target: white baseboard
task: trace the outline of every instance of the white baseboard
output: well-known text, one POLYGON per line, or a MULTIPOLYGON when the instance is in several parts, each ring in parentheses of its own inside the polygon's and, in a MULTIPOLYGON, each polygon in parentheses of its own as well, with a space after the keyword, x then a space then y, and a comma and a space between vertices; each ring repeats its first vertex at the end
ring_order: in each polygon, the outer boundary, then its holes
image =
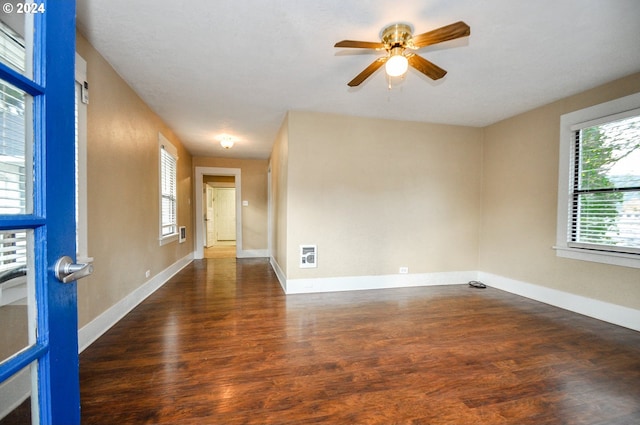
POLYGON ((193 259, 193 253, 190 253, 153 277, 93 320, 78 330, 78 340, 79 352, 83 351, 109 329, 150 295, 165 284, 168 280, 190 263, 193 259))
POLYGON ((270 263, 272 267, 285 294, 287 293, 287 282, 285 273, 282 270, 276 260, 272 257, 270 257, 270 263))
POLYGON ((479 280, 488 286, 558 307, 590 317, 635 330, 640 332, 640 310, 630 308, 581 296, 500 276, 479 271, 479 280))
POLYGON ((268 258, 269 254, 267 249, 257 249, 255 250, 242 250, 237 253, 237 258, 268 258))
POLYGON ((286 279, 286 283, 283 286, 286 294, 294 294, 359 290, 382 289, 408 287, 441 285, 462 284, 477 279, 477 271, 462 271, 460 272, 447 272, 412 274, 400 274, 369 276, 358 276, 323 278, 297 279, 286 279))
POLYGON ((294 294, 392 288, 441 285, 460 284, 475 280, 479 280, 491 287, 548 304, 560 308, 640 332, 640 310, 589 298, 550 288, 479 271, 450 272, 415 274, 399 274, 375 276, 361 276, 326 278, 296 279, 287 279, 285 274, 275 260, 271 257, 270 262, 285 293, 294 294))

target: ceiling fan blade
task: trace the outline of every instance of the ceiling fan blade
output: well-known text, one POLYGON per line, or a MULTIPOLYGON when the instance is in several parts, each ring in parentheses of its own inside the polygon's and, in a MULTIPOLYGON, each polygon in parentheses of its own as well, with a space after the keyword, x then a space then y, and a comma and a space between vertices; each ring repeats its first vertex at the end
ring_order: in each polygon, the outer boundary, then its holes
POLYGON ((348 84, 348 86, 353 87, 360 85, 360 84, 377 70, 387 61, 388 57, 381 57, 372 63, 359 74, 352 80, 348 84))
POLYGON ((419 48, 435 44, 446 41, 452 40, 470 35, 470 27, 465 23, 461 21, 415 36, 412 39, 412 43, 415 48, 419 48))
POLYGON ((429 61, 415 54, 407 55, 408 62, 411 66, 427 76, 428 77, 434 80, 438 80, 446 75, 447 71, 441 68, 429 61))
POLYGON ((384 49, 384 44, 379 42, 353 41, 355 40, 343 40, 337 43, 336 43, 334 47, 351 48, 358 48, 379 49, 384 49))

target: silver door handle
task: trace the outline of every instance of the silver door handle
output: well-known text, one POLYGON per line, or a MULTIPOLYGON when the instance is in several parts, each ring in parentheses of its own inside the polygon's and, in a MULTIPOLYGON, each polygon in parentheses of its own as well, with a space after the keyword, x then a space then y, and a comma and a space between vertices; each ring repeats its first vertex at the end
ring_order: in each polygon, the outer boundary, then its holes
POLYGON ((54 269, 56 278, 63 283, 68 283, 90 275, 93 273, 93 265, 89 263, 74 264, 72 259, 67 256, 63 256, 55 263, 54 269))

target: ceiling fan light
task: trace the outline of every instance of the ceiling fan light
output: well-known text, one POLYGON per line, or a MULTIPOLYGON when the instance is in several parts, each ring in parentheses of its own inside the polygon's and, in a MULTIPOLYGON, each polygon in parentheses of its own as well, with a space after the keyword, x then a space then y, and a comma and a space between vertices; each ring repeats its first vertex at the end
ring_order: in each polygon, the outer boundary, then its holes
POLYGON ((400 54, 396 54, 391 56, 387 61, 385 65, 385 70, 387 74, 391 77, 397 77, 402 75, 407 72, 408 66, 408 60, 404 55, 400 54))

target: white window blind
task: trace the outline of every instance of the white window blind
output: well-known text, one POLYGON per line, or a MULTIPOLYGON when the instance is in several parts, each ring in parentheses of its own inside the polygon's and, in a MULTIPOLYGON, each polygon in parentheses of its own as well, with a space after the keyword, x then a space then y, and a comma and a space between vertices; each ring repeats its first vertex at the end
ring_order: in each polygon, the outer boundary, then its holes
POLYGON ((573 126, 574 138, 571 184, 568 245, 572 247, 625 253, 640 254, 640 109, 573 126))
POLYGON ((4 22, 0 21, 0 55, 3 63, 21 73, 25 72, 25 65, 26 51, 24 41, 21 36, 14 31, 7 25, 4 22))
MULTIPOLYGON (((0 81, 0 214, 26 214, 26 181, 27 177, 25 144, 26 136, 25 113, 25 93, 11 85, 0 81)), ((10 28, 0 21, 0 61, 20 72, 24 72, 25 50, 22 40, 10 28)))
MULTIPOLYGON (((27 191, 26 154, 25 93, 11 85, 0 81, 0 214, 23 214, 27 212, 26 201, 27 191)), ((27 261, 27 236, 25 231, 2 231, 0 235, 0 272, 4 272, 25 266, 27 261)), ((25 56, 25 49, 22 39, 0 20, 0 61, 19 72, 24 72, 25 56)))
POLYGON ((177 219, 177 161, 178 159, 176 149, 160 134, 160 233, 161 240, 178 234, 177 219))
POLYGON ((0 272, 4 272, 8 270, 16 269, 18 267, 26 265, 27 261, 27 236, 25 231, 5 231, 0 233, 0 272))
POLYGON ((24 214, 26 210, 26 184, 25 139, 25 94, 11 85, 0 82, 0 203, 0 214, 24 214))

